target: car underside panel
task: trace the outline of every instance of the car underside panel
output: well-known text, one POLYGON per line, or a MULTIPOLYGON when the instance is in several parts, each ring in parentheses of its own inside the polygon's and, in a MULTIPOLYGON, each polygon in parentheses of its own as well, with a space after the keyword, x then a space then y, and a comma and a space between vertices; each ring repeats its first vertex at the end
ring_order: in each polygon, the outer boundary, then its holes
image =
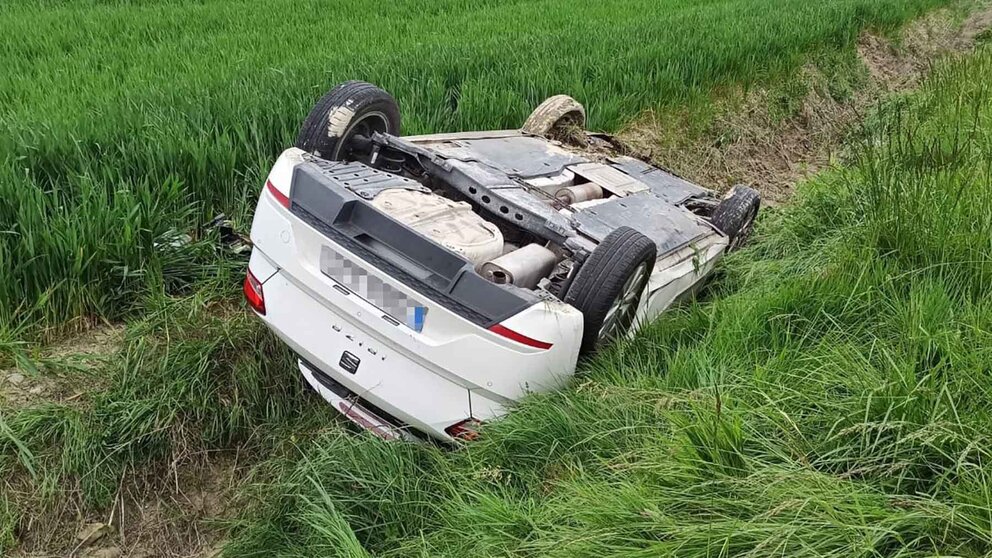
POLYGON ((711 192, 662 169, 652 166, 640 160, 629 157, 623 156, 610 159, 613 166, 650 187, 654 193, 667 200, 670 204, 679 205, 691 198, 706 196, 711 192))
POLYGON ((589 161, 587 159, 544 139, 522 135, 507 137, 455 139, 420 144, 447 158, 466 162, 475 161, 499 170, 512 177, 530 178, 560 174, 567 166, 589 161))
MULTIPOLYGON (((570 221, 548 203, 552 199, 545 194, 543 199, 533 195, 532 189, 520 177, 508 175, 503 169, 474 160, 465 161, 447 156, 436 149, 437 143, 421 139, 417 144, 388 134, 375 133, 372 141, 381 147, 398 152, 418 160, 424 172, 433 179, 456 190, 461 195, 483 209, 503 220, 546 240, 562 245, 576 236, 570 221)), ((494 139, 534 140, 544 144, 548 142, 523 136, 508 138, 499 137, 494 139)))
MULTIPOLYGON (((574 234, 572 227, 567 218, 559 213, 549 204, 534 195, 531 189, 500 171, 487 166, 458 160, 452 160, 430 168, 432 176, 439 177, 484 209, 536 235, 552 242, 563 243, 574 234)), ((434 161, 427 161, 426 165, 434 165, 434 161)))
POLYGON ((303 154, 303 160, 319 168, 324 176, 364 199, 371 200, 383 191, 399 189, 427 193, 431 192, 419 183, 413 180, 394 174, 375 169, 361 162, 346 162, 330 161, 308 154, 303 154))
POLYGON ((473 212, 470 203, 453 201, 433 193, 394 188, 381 191, 371 202, 376 208, 450 250, 466 258, 477 266, 501 255, 504 248, 504 239, 499 228, 473 212))
POLYGON ((377 135, 374 141, 418 158, 427 174, 454 188, 480 208, 539 237, 559 245, 585 238, 599 243, 611 232, 622 226, 633 227, 655 242, 661 257, 715 232, 710 225, 681 205, 691 198, 712 195, 709 191, 694 185, 668 172, 633 158, 622 156, 608 158, 604 161, 591 161, 546 139, 524 135, 499 135, 495 137, 467 137, 419 138, 415 143, 387 135, 377 135), (576 185, 594 184, 612 195, 581 207, 573 206, 560 211, 561 206, 549 192, 532 184, 542 181, 553 183, 555 178, 582 179, 576 185))
POLYGON ((573 218, 580 232, 600 242, 612 231, 622 226, 628 226, 637 230, 656 243, 659 258, 687 245, 695 240, 714 233, 713 229, 683 208, 676 206, 655 191, 650 190, 624 197, 615 197, 591 207, 575 213, 573 218))

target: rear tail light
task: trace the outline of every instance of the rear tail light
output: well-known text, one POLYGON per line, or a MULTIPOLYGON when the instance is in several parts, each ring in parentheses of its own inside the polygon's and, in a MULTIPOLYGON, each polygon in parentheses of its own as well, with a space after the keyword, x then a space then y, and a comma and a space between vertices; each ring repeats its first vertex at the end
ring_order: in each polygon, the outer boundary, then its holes
POLYGON ((289 197, 278 189, 269 179, 266 183, 266 188, 269 193, 275 198, 278 203, 284 207, 289 208, 290 202, 289 197))
POLYGON ((489 328, 489 330, 499 335, 525 345, 544 350, 552 348, 553 344, 537 340, 526 336, 510 329, 500 324, 497 324, 489 328))
POLYGON ((245 297, 249 305, 258 313, 262 315, 266 314, 262 285, 253 274, 249 270, 244 281, 243 290, 245 297))
POLYGON ((480 438, 479 428, 483 424, 475 418, 471 418, 452 425, 446 428, 445 432, 456 439, 464 441, 474 441, 480 438))

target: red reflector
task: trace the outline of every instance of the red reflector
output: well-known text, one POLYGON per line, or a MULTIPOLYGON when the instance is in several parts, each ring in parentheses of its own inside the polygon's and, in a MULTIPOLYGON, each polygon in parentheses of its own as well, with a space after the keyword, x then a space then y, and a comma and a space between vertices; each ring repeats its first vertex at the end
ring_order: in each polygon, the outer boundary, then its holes
POLYGON ((497 324, 489 328, 489 330, 499 335, 525 345, 545 350, 551 348, 554 344, 539 341, 516 332, 500 324, 497 324))
POLYGON ((244 281, 243 290, 245 297, 249 305, 257 312, 262 315, 266 314, 262 285, 249 270, 244 281))
POLYGON ((466 420, 452 425, 446 428, 445 432, 456 439, 464 441, 476 441, 481 435, 478 429, 482 423, 474 418, 470 418, 466 420))
POLYGON ((273 196, 279 204, 287 208, 289 208, 290 203, 289 198, 275 187, 271 181, 267 181, 266 184, 267 189, 273 196))

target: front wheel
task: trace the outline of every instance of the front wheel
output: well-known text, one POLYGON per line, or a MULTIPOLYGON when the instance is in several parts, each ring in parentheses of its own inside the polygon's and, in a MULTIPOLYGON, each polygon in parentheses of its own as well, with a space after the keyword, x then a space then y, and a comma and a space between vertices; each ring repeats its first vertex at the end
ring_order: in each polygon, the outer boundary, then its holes
POLYGON ((638 309, 656 260, 656 247, 653 241, 634 229, 623 226, 610 233, 590 255, 579 269, 563 300, 583 313, 584 329, 581 348, 581 354, 591 354, 601 349, 613 341, 627 335, 634 323, 638 309))
POLYGON ((400 113, 398 104, 390 94, 376 86, 362 81, 350 81, 338 85, 323 96, 313 107, 301 126, 294 146, 328 160, 357 160, 368 153, 371 136, 376 132, 398 135, 400 131, 400 113))

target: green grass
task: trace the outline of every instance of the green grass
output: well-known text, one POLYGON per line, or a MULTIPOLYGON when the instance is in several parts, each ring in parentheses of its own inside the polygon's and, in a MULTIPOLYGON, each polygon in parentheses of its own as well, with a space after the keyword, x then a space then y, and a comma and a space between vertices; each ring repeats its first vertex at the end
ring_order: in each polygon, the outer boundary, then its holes
POLYGON ((568 92, 587 104, 593 128, 614 129, 648 108, 681 103, 725 85, 743 86, 790 73, 810 51, 849 47, 864 27, 891 28, 944 0, 629 0, 610 2, 548 0, 348 2, 290 1, 102 1, 12 0, 0 4, 0 129, 0 327, 0 349, 8 353, 14 342, 71 327, 76 319, 117 319, 130 314, 146 295, 182 293, 211 273, 218 258, 201 244, 175 249, 170 241, 183 232, 199 236, 196 224, 222 210, 246 225, 264 173, 280 150, 292 143, 299 123, 316 98, 338 81, 357 78, 377 82, 401 101, 407 133, 518 126, 532 107, 549 94, 568 92))
POLYGON ((330 432, 306 447, 243 522, 228 553, 232 556, 837 556, 987 556, 992 550, 992 464, 989 399, 992 394, 992 86, 992 50, 941 68, 919 92, 888 104, 866 127, 847 166, 830 171, 804 186, 795 205, 765 216, 756 245, 730 259, 704 303, 684 307, 656 323, 631 343, 591 361, 567 391, 529 398, 506 419, 486 427, 482 440, 454 453, 382 442, 372 437, 330 432))
MULTIPOLYGON (((85 510, 104 510, 114 501, 124 476, 165 480, 173 467, 194 466, 205 461, 208 453, 228 450, 240 452, 247 461, 258 455, 277 455, 284 445, 332 422, 336 415, 303 387, 296 375, 289 350, 241 307, 234 292, 206 289, 194 295, 150 303, 141 319, 130 322, 120 348, 95 367, 82 370, 68 362, 50 359, 29 376, 76 379, 82 397, 0 408, 0 529, 0 550, 14 542, 3 535, 28 519, 78 505, 85 510)), ((167 490, 163 481, 157 484, 148 484, 156 490, 167 490)))
POLYGON ((531 397, 504 420, 487 426, 483 440, 459 451, 386 443, 339 428, 327 406, 304 389, 286 348, 234 302, 242 264, 219 253, 195 224, 222 209, 246 223, 266 169, 319 93, 338 80, 357 77, 379 82, 398 94, 408 132, 515 126, 544 95, 567 90, 586 102, 595 128, 615 129, 644 109, 704 98, 715 88, 783 79, 809 54, 847 48, 865 26, 891 27, 940 1, 853 0, 566 3, 559 0, 500 2, 306 2, 15 0, 0 5, 0 123, 0 271, 0 363, 25 341, 83 320, 128 318, 121 350, 93 371, 47 361, 27 375, 92 375, 100 387, 72 401, 0 409, 0 550, 15 546, 27 521, 79 504, 84 512, 104 511, 127 475, 166 479, 170 466, 194 464, 205 452, 234 450, 270 482, 249 488, 228 550, 231 556, 985 556, 992 552, 992 478, 988 405, 992 387, 992 123, 992 52, 942 67, 920 92, 891 102, 868 120, 848 163, 804 185, 794 206, 764 214, 755 246, 728 260, 702 302, 675 310, 628 344, 583 365, 581 375, 563 392, 531 397), (173 245, 185 233, 193 243, 173 245))

